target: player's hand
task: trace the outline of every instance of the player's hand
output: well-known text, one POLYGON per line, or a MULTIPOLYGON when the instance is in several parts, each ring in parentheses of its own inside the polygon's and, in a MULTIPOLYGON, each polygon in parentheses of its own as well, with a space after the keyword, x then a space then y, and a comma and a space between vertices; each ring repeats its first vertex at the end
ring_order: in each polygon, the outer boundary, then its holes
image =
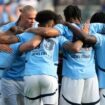
POLYGON ((11 31, 15 34, 19 34, 24 32, 23 28, 16 26, 13 27, 9 30, 11 31))
POLYGON ((36 28, 29 28, 24 31, 26 32, 30 32, 35 33, 34 30, 36 28))
POLYGON ((12 50, 9 46, 8 44, 0 44, 0 51, 2 51, 10 53, 12 52, 12 50))

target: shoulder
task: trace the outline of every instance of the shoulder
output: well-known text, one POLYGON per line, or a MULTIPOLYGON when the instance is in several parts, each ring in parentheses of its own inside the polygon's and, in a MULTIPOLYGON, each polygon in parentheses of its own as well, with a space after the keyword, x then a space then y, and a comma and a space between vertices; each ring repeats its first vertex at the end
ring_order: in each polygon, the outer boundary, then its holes
POLYGON ((11 22, 9 23, 4 25, 0 27, 0 32, 4 32, 9 30, 11 27, 16 26, 16 22, 11 22))

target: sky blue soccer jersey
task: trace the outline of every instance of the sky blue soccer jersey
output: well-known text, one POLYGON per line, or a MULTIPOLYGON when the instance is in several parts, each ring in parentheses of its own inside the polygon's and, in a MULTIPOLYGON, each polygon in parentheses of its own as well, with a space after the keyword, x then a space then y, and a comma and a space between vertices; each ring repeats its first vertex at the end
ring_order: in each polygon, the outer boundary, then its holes
MULTIPOLYGON (((24 55, 20 56, 20 55, 16 57, 15 60, 11 66, 11 67, 8 68, 8 70, 4 70, 3 73, 3 78, 12 79, 20 80, 24 78, 23 77, 24 73, 23 74, 25 63, 25 57, 22 56, 24 55)), ((8 67, 10 62, 11 65, 12 60, 13 60, 16 53, 15 49, 16 51, 17 49, 17 44, 15 45, 16 44, 12 44, 11 47, 13 47, 13 53, 9 54, 4 52, 5 53, 1 52, 4 57, 5 55, 5 58, 2 60, 4 60, 5 64, 4 62, 4 66, 2 63, 2 68, 3 66, 7 67, 6 66, 8 67), (7 65, 6 61, 5 63, 6 59, 5 59, 7 56, 8 59, 7 58, 8 63, 7 65), (11 60, 8 61, 9 58, 11 60)), ((0 32, 4 32, 10 29, 11 27, 16 26, 17 22, 13 22, 9 23, 1 27, 0 28, 0 32)))
MULTIPOLYGON (((0 59, 2 59, 2 62, 0 62, 0 68, 1 68, 0 72, 0 77, 2 77, 3 72, 3 68, 2 67, 5 67, 3 66, 8 67, 9 63, 7 64, 6 62, 8 61, 4 61, 6 60, 1 58, 3 58, 6 53, 4 55, 2 51, 1 50, 0 54, 1 53, 0 55, 0 59), (3 63, 4 62, 6 63, 3 63)), ((7 25, 2 26, 4 27, 0 27, 0 32, 4 32, 10 29, 11 27, 16 25, 16 22, 12 22, 7 25)), ((8 55, 8 54, 7 53, 7 55, 8 55)))
POLYGON ((12 64, 14 59, 15 59, 15 57, 18 53, 18 46, 21 44, 19 43, 15 43, 17 44, 12 44, 9 46, 12 50, 12 52, 10 53, 2 51, 0 51, 0 61, 1 59, 0 64, 0 68, 2 68, 6 70, 6 69, 10 68, 12 64))
POLYGON ((9 30, 11 27, 16 26, 17 22, 11 22, 7 24, 2 26, 1 28, 0 26, 0 32, 4 32, 9 30))
MULTIPOLYGON (((84 78, 82 79, 90 78, 96 75, 95 68, 94 53, 94 52, 93 48, 89 47, 91 48, 82 48, 80 52, 76 53, 71 52, 73 51, 68 51, 64 50, 63 53, 64 53, 63 62, 63 70, 62 75, 68 77, 72 78, 73 79, 80 79, 84 78)), ((55 26, 56 29, 60 31, 61 34, 71 41, 72 41, 73 37, 73 33, 69 30, 67 26, 64 26, 59 24, 55 26)))
MULTIPOLYGON (((73 37, 73 34, 68 28, 61 24, 57 24, 59 25, 55 25, 54 28, 60 31, 60 36, 64 36, 65 37, 71 41, 73 37), (69 32, 68 33, 68 31, 69 31, 69 32)), ((55 51, 54 54, 55 52, 54 57, 54 59, 53 57, 55 64, 59 65, 58 64, 58 57, 59 51, 55 51)), ((58 46, 54 46, 56 47, 58 46)), ((56 49, 57 48, 55 48, 55 49, 56 49)), ((62 50, 62 49, 61 48, 61 50, 62 50)))
POLYGON ((2 58, 4 62, 2 63, 5 64, 6 71, 5 69, 3 73, 3 78, 18 80, 23 80, 24 73, 25 59, 25 55, 21 55, 19 51, 18 50, 18 49, 21 44, 22 43, 18 43, 14 44, 10 45, 10 46, 12 49, 13 50, 12 53, 4 53, 6 52, 3 53, 4 57, 5 58, 2 58))
MULTIPOLYGON (((10 69, 6 70, 5 71, 3 74, 3 78, 11 79, 18 80, 23 80, 24 73, 25 61, 25 54, 21 55, 17 56, 19 55, 17 55, 14 62, 13 63, 10 69)), ((0 32, 4 32, 8 30, 12 27, 17 25, 17 22, 12 22, 10 23, 9 23, 0 28, 0 32)), ((35 23, 33 26, 33 27, 37 27, 38 25, 38 23, 35 23)))
POLYGON ((92 24, 90 28, 90 33, 94 35, 95 36, 97 41, 95 46, 93 47, 95 47, 95 51, 96 65, 97 71, 99 82, 99 87, 101 88, 105 88, 105 55, 104 57, 105 51, 105 34, 99 34, 104 32, 100 32, 105 30, 104 29, 103 26, 104 28, 104 24, 99 23, 101 24, 99 24, 95 23, 97 24, 92 24))
MULTIPOLYGON (((6 70, 5 71, 3 74, 3 78, 11 79, 18 80, 23 80, 24 73, 25 61, 25 54, 21 55, 18 56, 18 54, 16 58, 15 59, 15 60, 10 69, 6 70)), ((2 26, 1 28, 0 26, 0 32, 4 32, 7 31, 12 27, 17 25, 17 21, 15 22, 11 22, 7 24, 2 26)), ((38 25, 38 24, 36 21, 33 26, 33 27, 37 27, 38 25)), ((31 38, 29 37, 28 37, 29 39, 31 38)))
MULTIPOLYGON (((61 36, 58 37, 54 38, 44 38, 41 43, 38 47, 28 52, 27 52, 26 56, 27 60, 25 67, 25 76, 36 75, 48 75, 52 76, 57 77, 57 66, 55 66, 55 63, 53 58, 55 53, 53 52, 57 51, 58 53, 59 47, 63 46, 64 42, 65 44, 67 40, 65 37, 61 36)), ((26 32, 24 33, 23 34, 18 36, 20 40, 20 41, 24 41, 25 42, 29 40, 31 40, 28 37, 30 36, 31 39, 35 36, 33 33, 26 32)))
POLYGON ((97 70, 99 81, 99 87, 101 88, 105 88, 105 82, 104 84, 105 80, 105 54, 104 56, 105 52, 105 36, 101 34, 95 34, 95 35, 97 39, 97 44, 95 45, 96 57, 96 64, 97 70))
POLYGON ((93 34, 97 33, 101 33, 99 34, 104 33, 105 33, 105 24, 101 23, 91 23, 90 26, 90 33, 95 33, 93 34))

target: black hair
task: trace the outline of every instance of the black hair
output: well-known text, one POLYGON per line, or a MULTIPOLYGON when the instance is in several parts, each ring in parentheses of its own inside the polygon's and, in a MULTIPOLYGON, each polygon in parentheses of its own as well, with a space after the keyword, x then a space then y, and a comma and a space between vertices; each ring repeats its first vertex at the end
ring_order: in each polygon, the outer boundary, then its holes
POLYGON ((64 14, 66 21, 69 21, 70 18, 76 19, 77 18, 79 20, 81 20, 81 10, 77 7, 79 6, 72 5, 67 6, 64 10, 64 14))
POLYGON ((55 20, 55 24, 62 24, 63 22, 63 17, 59 14, 58 13, 55 20))
POLYGON ((54 12, 50 10, 44 10, 39 12, 38 13, 36 16, 35 20, 39 22, 41 24, 46 24, 48 21, 53 20, 54 20, 54 23, 57 17, 57 14, 54 12))
POLYGON ((105 13, 101 11, 100 12, 96 12, 92 17, 91 16, 90 23, 105 23, 105 13))

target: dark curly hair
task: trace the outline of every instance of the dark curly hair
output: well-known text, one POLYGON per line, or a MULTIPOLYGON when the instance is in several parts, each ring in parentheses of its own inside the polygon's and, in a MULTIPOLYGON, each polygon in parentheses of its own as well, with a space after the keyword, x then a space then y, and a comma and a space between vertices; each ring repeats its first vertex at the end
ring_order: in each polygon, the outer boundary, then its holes
POLYGON ((38 14, 36 16, 35 20, 42 24, 46 24, 48 21, 52 20, 56 21, 57 17, 57 14, 54 12, 50 10, 45 10, 38 12, 38 14))
POLYGON ((96 12, 92 17, 91 16, 90 23, 105 23, 105 13, 101 11, 100 12, 96 12))
POLYGON ((69 21, 70 18, 76 19, 77 18, 79 20, 81 20, 81 10, 77 7, 79 6, 72 5, 67 6, 64 10, 64 14, 66 21, 69 21))

